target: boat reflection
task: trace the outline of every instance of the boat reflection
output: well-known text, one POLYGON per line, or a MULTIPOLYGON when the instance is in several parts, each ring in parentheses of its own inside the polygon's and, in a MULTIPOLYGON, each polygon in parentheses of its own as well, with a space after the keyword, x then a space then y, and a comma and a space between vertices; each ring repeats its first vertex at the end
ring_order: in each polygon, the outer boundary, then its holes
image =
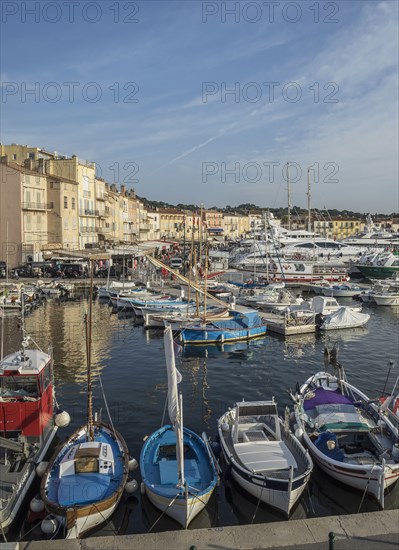
POLYGON ((203 358, 205 357, 223 355, 232 358, 237 357, 245 359, 251 357, 254 348, 259 347, 264 344, 265 337, 258 338, 245 342, 241 342, 220 344, 198 345, 184 345, 182 349, 183 358, 198 357, 203 358))

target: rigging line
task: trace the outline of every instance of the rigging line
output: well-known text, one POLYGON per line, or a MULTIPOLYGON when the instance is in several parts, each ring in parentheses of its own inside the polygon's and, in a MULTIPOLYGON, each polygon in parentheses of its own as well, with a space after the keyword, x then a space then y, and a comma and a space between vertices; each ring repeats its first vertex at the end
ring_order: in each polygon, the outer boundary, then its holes
POLYGON ((109 409, 103 386, 102 381, 102 379, 100 371, 98 371, 98 375, 100 382, 100 384, 104 401, 108 416, 112 429, 113 432, 116 438, 116 432, 113 423, 111 415, 109 409))
POLYGON ((371 469, 370 474, 365 487, 359 507, 357 513, 360 513, 361 508, 370 482, 371 476, 375 466, 375 464, 374 463, 371 469))
MULTIPOLYGON (((97 511, 101 516, 103 519, 104 523, 106 523, 109 518, 105 518, 101 511, 100 511, 95 503, 93 503, 93 505, 97 511)), ((119 534, 118 533, 116 529, 111 528, 115 535, 119 534)))
MULTIPOLYGON (((259 497, 255 511, 251 521, 251 523, 252 525, 254 521, 258 510, 262 495, 264 487, 264 484, 261 489, 260 495, 259 497)), ((263 475, 264 479, 264 480, 266 484, 266 477, 264 476, 263 475)))
POLYGON ((166 512, 173 504, 180 494, 181 493, 177 493, 175 497, 173 499, 168 505, 162 513, 153 524, 148 531, 148 533, 152 531, 152 530, 160 520, 166 512))
MULTIPOLYGON (((23 541, 24 537, 25 537, 30 533, 36 528, 38 524, 36 523, 35 523, 32 528, 22 535, 21 538, 20 538, 16 541, 19 542, 23 541)), ((51 516, 50 512, 49 514, 48 514, 44 517, 42 521, 43 521, 51 516)), ((3 527, 1 526, 2 531, 3 531, 3 527)), ((4 533, 3 536, 5 537, 4 533)))

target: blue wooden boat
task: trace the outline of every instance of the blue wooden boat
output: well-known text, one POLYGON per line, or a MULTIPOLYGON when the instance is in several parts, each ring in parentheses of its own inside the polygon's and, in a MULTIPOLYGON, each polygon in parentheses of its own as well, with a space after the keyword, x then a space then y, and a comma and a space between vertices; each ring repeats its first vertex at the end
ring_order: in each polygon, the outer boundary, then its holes
POLYGON ((42 480, 41 489, 41 497, 48 512, 54 516, 54 521, 60 524, 65 533, 67 538, 80 538, 85 536, 94 528, 104 523, 114 512, 122 496, 127 479, 129 456, 126 445, 121 435, 108 425, 98 422, 93 422, 93 438, 89 437, 87 424, 83 426, 71 435, 56 451, 42 480))
POLYGON ((151 502, 158 508, 186 528, 197 514, 206 506, 215 488, 217 481, 217 475, 213 456, 206 440, 183 426, 182 415, 182 400, 177 391, 177 383, 182 379, 175 366, 172 331, 169 325, 165 330, 164 341, 168 375, 168 408, 171 425, 166 425, 154 432, 146 441, 143 447, 140 458, 140 469, 146 494, 151 502))
POLYGON ((232 311, 229 318, 216 321, 186 325, 180 334, 180 341, 185 344, 198 344, 221 343, 252 339, 266 334, 267 329, 266 325, 259 315, 258 311, 254 310, 247 310, 244 312, 232 311))
POLYGON ((71 434, 55 451, 44 473, 40 490, 44 505, 50 517, 42 521, 42 530, 46 533, 55 535, 61 527, 66 538, 80 538, 86 536, 93 528, 98 527, 109 519, 115 510, 122 496, 127 482, 129 467, 129 453, 125 442, 120 433, 115 430, 111 420, 110 425, 94 420, 92 403, 91 349, 93 290, 93 259, 90 259, 90 279, 89 312, 85 315, 87 378, 87 423, 71 434))

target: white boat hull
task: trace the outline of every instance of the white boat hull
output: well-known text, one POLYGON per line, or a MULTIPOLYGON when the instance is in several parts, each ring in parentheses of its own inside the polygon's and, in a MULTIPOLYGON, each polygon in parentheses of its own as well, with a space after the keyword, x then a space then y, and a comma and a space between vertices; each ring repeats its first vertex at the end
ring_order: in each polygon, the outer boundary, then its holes
POLYGON ((395 296, 374 295, 373 298, 376 304, 382 306, 399 306, 399 295, 395 296))
MULTIPOLYGON (((86 533, 104 523, 111 517, 119 503, 120 499, 110 507, 100 512, 91 513, 90 515, 81 517, 77 519, 75 523, 71 529, 67 530, 66 539, 75 539, 80 538, 86 533)), ((65 517, 56 516, 64 527, 66 523, 65 517)))
POLYGON ((161 496, 153 491, 149 485, 145 484, 146 494, 153 505, 179 523, 185 528, 187 528, 189 524, 205 507, 211 497, 214 487, 212 486, 207 493, 203 493, 200 498, 193 496, 189 496, 187 500, 183 496, 175 500, 172 505, 170 499, 161 496))
POLYGON ((232 476, 237 483, 246 491, 258 500, 269 506, 282 512, 288 517, 292 508, 301 496, 306 487, 306 482, 296 490, 292 490, 290 495, 288 491, 276 491, 263 486, 259 486, 249 482, 240 476, 236 470, 232 469, 232 476))

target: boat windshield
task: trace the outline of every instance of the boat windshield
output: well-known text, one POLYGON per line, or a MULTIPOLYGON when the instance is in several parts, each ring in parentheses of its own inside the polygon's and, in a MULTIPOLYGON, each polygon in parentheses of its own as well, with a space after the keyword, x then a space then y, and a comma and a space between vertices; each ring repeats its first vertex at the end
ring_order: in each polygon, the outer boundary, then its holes
POLYGON ((36 398, 39 394, 36 376, 5 376, 1 377, 0 396, 3 397, 25 397, 27 396, 36 398))

